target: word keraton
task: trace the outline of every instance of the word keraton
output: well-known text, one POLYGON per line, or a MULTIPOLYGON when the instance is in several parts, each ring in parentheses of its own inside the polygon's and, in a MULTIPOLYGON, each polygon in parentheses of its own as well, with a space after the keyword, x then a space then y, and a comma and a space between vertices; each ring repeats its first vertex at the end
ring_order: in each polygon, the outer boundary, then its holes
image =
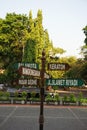
POLYGON ((67 70, 71 67, 66 63, 48 63, 48 70, 64 70, 62 71, 67 70))
POLYGON ((61 70, 65 70, 65 65, 63 64, 50 64, 50 66, 49 66, 51 70, 57 70, 55 69, 61 70))

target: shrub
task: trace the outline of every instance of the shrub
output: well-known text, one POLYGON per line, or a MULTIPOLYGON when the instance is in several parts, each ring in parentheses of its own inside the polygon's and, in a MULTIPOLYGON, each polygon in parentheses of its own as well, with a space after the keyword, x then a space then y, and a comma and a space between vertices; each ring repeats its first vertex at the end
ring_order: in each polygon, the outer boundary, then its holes
POLYGON ((83 99, 81 99, 82 104, 83 103, 87 103, 87 99, 85 98, 83 99))
POLYGON ((78 99, 80 102, 83 97, 82 91, 81 93, 80 91, 78 98, 78 99))
POLYGON ((69 102, 76 102, 76 98, 74 94, 70 94, 69 100, 71 101, 69 102))
POLYGON ((27 92, 25 91, 22 92, 22 97, 26 97, 27 96, 27 92))
POLYGON ((64 101, 69 101, 69 99, 67 95, 64 95, 63 100, 64 101))
POLYGON ((36 92, 34 91, 32 92, 31 93, 31 98, 35 98, 36 94, 36 92))
POLYGON ((45 99, 45 101, 49 102, 52 101, 56 101, 56 98, 54 97, 51 96, 53 95, 48 94, 45 99))
POLYGON ((59 94, 57 92, 56 95, 54 97, 58 102, 60 99, 59 94))
POLYGON ((10 93, 9 92, 5 92, 4 95, 6 97, 10 97, 10 93))
POLYGON ((4 100, 3 101, 11 99, 8 97, 10 97, 10 93, 8 92, 0 92, 0 100, 4 100))
POLYGON ((4 92, 0 91, 0 97, 2 97, 4 92))
POLYGON ((18 97, 19 93, 18 95, 18 92, 15 92, 14 95, 16 97, 18 97))
POLYGON ((51 98, 51 95, 48 93, 46 97, 47 98, 51 98))

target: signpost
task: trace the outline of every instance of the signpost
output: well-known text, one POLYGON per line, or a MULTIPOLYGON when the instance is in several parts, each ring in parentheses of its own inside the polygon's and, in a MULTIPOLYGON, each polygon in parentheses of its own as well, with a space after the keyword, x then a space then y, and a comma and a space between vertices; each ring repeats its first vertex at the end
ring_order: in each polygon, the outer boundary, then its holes
POLYGON ((41 71, 41 76, 40 74, 41 78, 41 82, 40 93, 40 98, 41 96, 40 101, 40 111, 39 124, 39 130, 43 130, 44 118, 44 110, 43 112, 44 108, 44 103, 43 105, 44 99, 44 86, 45 82, 44 78, 45 68, 46 57, 45 56, 45 52, 43 49, 42 54, 42 56, 41 61, 42 59, 42 63, 41 66, 42 64, 41 71))
POLYGON ((48 70, 59 70, 64 71, 69 69, 71 67, 66 63, 48 63, 48 70))
MULTIPOLYGON (((38 70, 39 66, 38 68, 38 64, 34 63, 17 63, 15 66, 15 68, 19 69, 19 73, 22 75, 27 76, 31 76, 40 78, 41 82, 39 83, 41 83, 40 90, 40 109, 39 124, 39 130, 43 130, 44 118, 44 103, 43 105, 44 99, 44 85, 49 86, 82 86, 84 84, 83 80, 79 79, 49 79, 50 77, 45 71, 45 63, 46 61, 44 49, 42 52, 41 65, 41 70, 38 70), (45 84, 45 80, 46 78, 46 82, 45 84)), ((64 71, 69 70, 70 67, 69 64, 65 63, 48 63, 48 70, 50 70, 59 71, 57 70, 64 71)), ((34 86, 38 85, 38 81, 40 80, 36 79, 19 79, 18 83, 20 84, 18 85, 36 85, 34 86)))
POLYGON ((82 86, 84 83, 84 81, 80 79, 46 79, 46 85, 49 86, 82 86))

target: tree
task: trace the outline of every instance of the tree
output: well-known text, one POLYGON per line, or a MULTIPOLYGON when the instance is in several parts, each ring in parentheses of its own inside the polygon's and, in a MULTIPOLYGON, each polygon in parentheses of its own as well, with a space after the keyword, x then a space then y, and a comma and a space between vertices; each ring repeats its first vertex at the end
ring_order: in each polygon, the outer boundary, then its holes
POLYGON ((8 15, 8 12, 5 19, 0 19, 0 68, 6 69, 5 70, 5 71, 3 75, 4 75, 4 81, 2 82, 6 81, 4 82, 9 82, 10 84, 10 81, 14 78, 15 78, 16 73, 15 75, 14 70, 15 69, 12 69, 13 64, 16 62, 21 62, 22 60, 23 51, 23 47, 28 36, 27 29, 28 28, 24 28, 27 26, 26 21, 27 21, 27 17, 24 15, 17 14, 13 13, 9 13, 8 15))
POLYGON ((24 56, 23 61, 30 62, 28 61, 33 62, 35 62, 39 64, 41 64, 41 59, 43 47, 45 49, 46 53, 46 57, 48 60, 48 55, 49 51, 53 46, 49 38, 49 35, 47 30, 46 29, 44 30, 42 23, 43 18, 42 15, 42 11, 40 10, 38 10, 37 17, 34 19, 32 19, 32 11, 30 11, 29 16, 29 30, 28 34, 29 32, 29 37, 25 45, 24 54, 24 56))
MULTIPOLYGON (((0 19, 0 62, 0 68, 4 68, 5 70, 5 76, 7 81, 5 82, 11 82, 11 80, 16 79, 20 77, 20 75, 16 75, 16 72, 15 72, 13 67, 14 63, 21 62, 35 62, 39 64, 41 68, 41 64, 42 50, 45 49, 46 55, 46 63, 50 62, 51 60, 49 56, 50 51, 52 51, 53 55, 55 55, 59 53, 61 54, 64 53, 64 50, 60 48, 57 48, 53 47, 53 42, 50 40, 48 31, 46 30, 48 29, 44 29, 43 25, 42 21, 43 22, 42 10, 38 10, 37 15, 37 17, 33 19, 32 12, 31 10, 29 13, 29 17, 28 17, 25 15, 18 14, 14 13, 7 13, 5 19, 0 19)), ((56 75, 57 76, 58 72, 56 75)))
POLYGON ((25 30, 25 24, 27 24, 23 21, 27 20, 27 17, 24 15, 20 15, 20 14, 18 15, 14 13, 12 14, 7 14, 5 19, 3 20, 1 20, 0 25, 1 26, 0 33, 0 50, 1 54, 0 59, 3 60, 4 60, 3 67, 6 68, 8 67, 10 63, 15 62, 19 62, 17 61, 21 62, 23 53, 23 46, 27 37, 27 30, 25 30))
POLYGON ((72 65, 74 66, 71 66, 70 70, 66 72, 65 76, 69 78, 79 78, 84 80, 85 84, 87 84, 87 61, 85 62, 81 59, 77 59, 77 61, 72 65))
POLYGON ((81 53, 83 54, 84 58, 84 60, 87 60, 87 26, 84 27, 86 28, 83 28, 84 33, 86 37, 84 41, 85 45, 84 44, 81 48, 81 53))
POLYGON ((35 45, 36 44, 34 40, 30 39, 28 39, 26 43, 24 51, 25 53, 24 52, 23 62, 26 62, 24 63, 29 62, 34 63, 36 61, 35 57, 36 59, 35 54, 35 48, 36 50, 35 45))
POLYGON ((83 28, 84 33, 86 37, 84 41, 84 42, 87 47, 87 26, 84 27, 86 28, 83 28))
POLYGON ((81 78, 84 79, 86 85, 87 83, 87 61, 83 63, 85 64, 82 65, 81 71, 80 75, 81 73, 81 78))

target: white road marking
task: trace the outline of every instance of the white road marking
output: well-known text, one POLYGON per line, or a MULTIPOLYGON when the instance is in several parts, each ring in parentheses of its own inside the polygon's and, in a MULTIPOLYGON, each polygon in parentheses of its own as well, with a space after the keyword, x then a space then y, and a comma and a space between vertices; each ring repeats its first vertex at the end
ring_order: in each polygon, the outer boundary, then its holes
POLYGON ((68 109, 73 115, 76 119, 79 119, 77 115, 69 108, 68 109))
POLYGON ((1 128, 8 120, 13 114, 16 110, 17 109, 17 105, 14 109, 5 119, 0 125, 1 128))
POLYGON ((68 108, 68 109, 73 115, 80 123, 82 126, 83 127, 85 127, 85 125, 80 119, 71 109, 72 108, 68 108))

